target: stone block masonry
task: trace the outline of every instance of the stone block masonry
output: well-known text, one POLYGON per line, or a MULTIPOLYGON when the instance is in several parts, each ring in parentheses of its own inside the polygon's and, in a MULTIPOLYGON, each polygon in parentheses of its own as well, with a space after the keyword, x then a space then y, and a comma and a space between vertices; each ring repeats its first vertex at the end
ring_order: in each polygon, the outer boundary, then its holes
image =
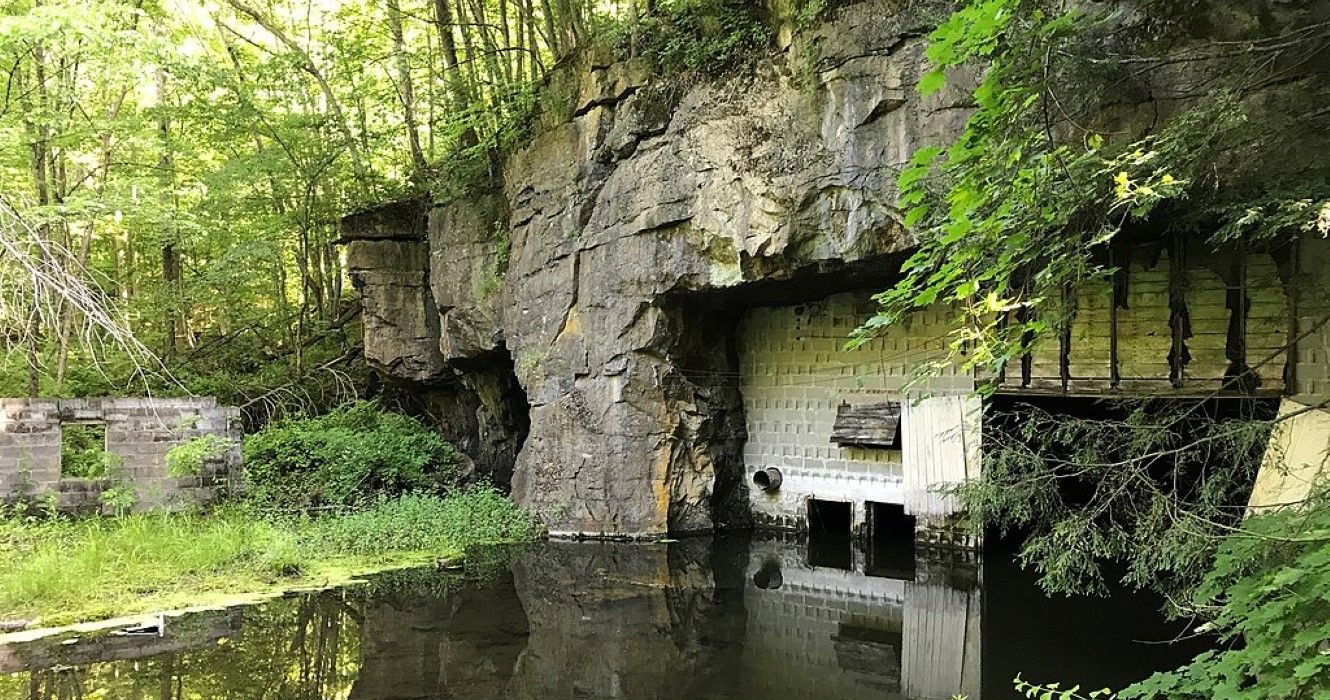
MULTIPOLYGON (((750 487, 749 501, 756 521, 764 525, 789 529, 806 528, 809 499, 850 502, 852 527, 857 530, 865 521, 868 503, 903 504, 907 482, 900 445, 893 449, 835 445, 830 439, 840 403, 909 402, 903 392, 915 369, 922 363, 945 356, 951 312, 942 308, 924 313, 907 326, 894 327, 856 351, 844 351, 846 340, 861 321, 871 315, 875 307, 869 292, 837 294, 819 301, 792 306, 754 309, 746 314, 739 330, 740 371, 748 437, 743 458, 749 471, 771 467, 780 469, 783 479, 780 488, 766 494, 750 487)), ((954 373, 932 378, 912 388, 948 394, 973 392, 973 375, 954 373)))
POLYGON ((137 508, 174 508, 211 503, 224 493, 240 490, 240 410, 218 405, 214 398, 90 398, 82 399, 0 398, 0 502, 43 498, 47 494, 57 494, 60 509, 67 512, 86 512, 102 510, 101 493, 114 486, 125 485, 134 488, 137 508), (61 440, 64 427, 83 423, 105 426, 105 450, 124 461, 119 474, 99 479, 61 477, 61 440), (172 447, 204 435, 216 435, 230 446, 220 458, 208 461, 197 476, 173 477, 167 474, 166 456, 172 447))

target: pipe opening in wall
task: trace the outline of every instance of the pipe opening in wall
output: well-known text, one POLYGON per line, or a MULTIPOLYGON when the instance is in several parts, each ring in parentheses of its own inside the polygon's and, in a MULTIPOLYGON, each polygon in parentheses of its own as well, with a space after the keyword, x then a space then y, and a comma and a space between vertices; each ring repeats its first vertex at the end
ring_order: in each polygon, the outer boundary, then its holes
POLYGON ((780 470, 774 467, 768 467, 754 472, 752 478, 754 485, 764 492, 773 493, 779 489, 783 480, 782 474, 780 470))

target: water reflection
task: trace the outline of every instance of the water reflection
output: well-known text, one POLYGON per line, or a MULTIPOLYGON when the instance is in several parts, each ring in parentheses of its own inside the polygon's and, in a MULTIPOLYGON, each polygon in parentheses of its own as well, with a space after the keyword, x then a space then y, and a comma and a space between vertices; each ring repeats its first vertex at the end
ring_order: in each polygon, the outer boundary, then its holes
POLYGON ((468 581, 431 571, 396 572, 368 586, 299 596, 259 606, 199 614, 170 624, 165 638, 102 637, 0 646, 0 694, 3 698, 263 698, 389 700, 428 698, 890 698, 1011 697, 1010 677, 1032 666, 1095 675, 1099 666, 1112 669, 1094 678, 1048 677, 1097 683, 1133 678, 1180 661, 1194 649, 1149 648, 1147 654, 1117 649, 1142 633, 1165 638, 1152 601, 1120 597, 1110 609, 1138 611, 1117 617, 1140 622, 1097 627, 1086 644, 1059 644, 1056 630, 1039 627, 1051 610, 1074 635, 1080 607, 1045 600, 1011 567, 917 560, 908 541, 863 552, 847 540, 695 540, 669 545, 557 543, 491 553, 468 581))

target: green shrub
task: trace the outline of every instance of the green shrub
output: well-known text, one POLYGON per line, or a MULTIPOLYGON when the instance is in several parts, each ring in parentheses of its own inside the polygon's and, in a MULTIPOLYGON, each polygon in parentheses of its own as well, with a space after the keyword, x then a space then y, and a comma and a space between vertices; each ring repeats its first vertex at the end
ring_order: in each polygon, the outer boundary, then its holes
POLYGON ((477 544, 528 541, 538 538, 541 532, 534 520, 491 486, 478 485, 454 493, 445 498, 430 494, 412 494, 393 499, 382 498, 371 507, 351 514, 317 521, 315 538, 320 549, 357 554, 374 554, 388 551, 433 552, 460 549, 477 544))
POLYGON ((245 473, 251 499, 263 506, 306 508, 322 506, 364 505, 378 495, 412 492, 442 492, 458 485, 460 456, 454 447, 416 419, 400 414, 384 412, 371 402, 352 402, 319 417, 300 417, 275 422, 248 438, 244 448, 245 473))
MULTIPOLYGON (((640 19, 637 33, 639 42, 638 54, 652 63, 656 70, 664 74, 698 70, 715 75, 737 65, 771 43, 773 33, 761 18, 758 4, 739 0, 663 0, 653 15, 640 19)), ((602 38, 621 56, 627 55, 633 27, 626 21, 612 23, 602 30, 602 38)))
POLYGON ((65 477, 88 478, 92 479, 113 477, 123 464, 123 459, 105 449, 105 427, 100 425, 84 424, 68 424, 61 427, 61 475, 65 477))
POLYGON ((166 455, 167 474, 174 478, 198 475, 206 461, 220 457, 225 454, 229 446, 226 440, 216 435, 210 434, 194 438, 171 448, 166 455))

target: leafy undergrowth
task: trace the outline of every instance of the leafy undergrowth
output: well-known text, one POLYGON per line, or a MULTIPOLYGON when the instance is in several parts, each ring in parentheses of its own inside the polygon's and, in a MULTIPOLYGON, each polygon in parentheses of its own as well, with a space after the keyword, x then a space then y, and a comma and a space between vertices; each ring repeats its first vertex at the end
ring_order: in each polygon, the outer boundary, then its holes
POLYGON ((135 514, 113 519, 37 520, 8 516, 0 519, 0 620, 24 619, 52 625, 216 602, 235 595, 339 583, 366 572, 442 559, 459 559, 466 547, 477 544, 531 541, 541 533, 533 520, 491 487, 475 487, 446 496, 414 495, 380 499, 361 511, 315 518, 265 515, 236 506, 208 514, 135 514))

